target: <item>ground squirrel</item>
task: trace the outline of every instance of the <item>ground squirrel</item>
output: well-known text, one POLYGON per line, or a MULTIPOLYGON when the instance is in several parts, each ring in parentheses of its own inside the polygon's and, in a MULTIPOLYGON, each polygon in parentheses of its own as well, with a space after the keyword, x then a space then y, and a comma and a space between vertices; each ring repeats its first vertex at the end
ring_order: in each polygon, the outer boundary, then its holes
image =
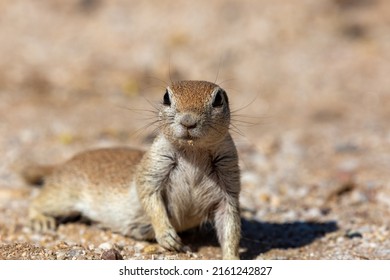
POLYGON ((27 170, 25 176, 32 181, 39 182, 44 176, 44 186, 30 206, 29 215, 32 227, 36 230, 41 231, 55 228, 55 217, 80 214, 112 230, 134 238, 144 240, 155 239, 165 249, 179 251, 184 247, 177 233, 194 227, 211 220, 215 225, 217 236, 222 248, 223 259, 239 259, 240 223, 239 205, 240 177, 237 152, 229 131, 230 121, 230 112, 228 98, 225 91, 214 83, 203 81, 181 81, 172 83, 166 90, 158 111, 158 126, 159 132, 149 150, 145 152, 128 148, 111 148, 88 151, 77 155, 63 164, 49 168, 38 168, 27 170))

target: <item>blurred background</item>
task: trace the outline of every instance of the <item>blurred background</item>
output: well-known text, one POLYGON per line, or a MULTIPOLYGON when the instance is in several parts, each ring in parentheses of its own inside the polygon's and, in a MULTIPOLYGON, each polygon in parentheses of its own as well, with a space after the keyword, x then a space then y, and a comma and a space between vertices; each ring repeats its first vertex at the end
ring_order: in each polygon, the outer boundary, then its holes
MULTIPOLYGON (((153 129, 148 128, 151 105, 159 102, 166 86, 174 80, 206 80, 218 83, 227 91, 235 112, 233 134, 240 152, 243 188, 242 197, 244 242, 242 255, 247 258, 390 258, 390 183, 390 92, 390 3, 385 0, 276 0, 214 1, 50 0, 0 0, 0 221, 3 258, 9 258, 15 242, 35 243, 46 250, 48 245, 41 240, 34 240, 24 227, 26 210, 31 193, 19 176, 20 169, 30 162, 49 163, 60 162, 83 150, 97 147, 123 145, 148 147, 153 129)), ((218 247, 207 246, 199 251, 201 258, 218 258, 218 247)), ((134 257, 130 252, 122 251, 129 258, 134 257)))

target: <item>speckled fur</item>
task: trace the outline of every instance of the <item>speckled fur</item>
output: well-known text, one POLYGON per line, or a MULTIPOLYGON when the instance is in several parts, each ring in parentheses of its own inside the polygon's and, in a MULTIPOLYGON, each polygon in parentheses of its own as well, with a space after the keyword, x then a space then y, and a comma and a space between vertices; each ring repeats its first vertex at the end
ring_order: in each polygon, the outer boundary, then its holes
POLYGON ((239 196, 240 188, 240 178, 237 151, 229 133, 230 113, 227 95, 220 87, 210 82, 198 81, 180 81, 172 84, 167 90, 169 104, 162 104, 159 110, 159 124, 160 132, 147 152, 123 148, 94 150, 80 154, 64 164, 53 169, 46 179, 43 189, 30 207, 30 218, 33 226, 37 231, 55 228, 54 217, 79 213, 113 230, 138 239, 156 239, 161 246, 169 250, 181 251, 182 245, 178 232, 197 226, 207 221, 213 221, 221 244, 224 259, 238 259, 238 251, 240 236, 239 196))

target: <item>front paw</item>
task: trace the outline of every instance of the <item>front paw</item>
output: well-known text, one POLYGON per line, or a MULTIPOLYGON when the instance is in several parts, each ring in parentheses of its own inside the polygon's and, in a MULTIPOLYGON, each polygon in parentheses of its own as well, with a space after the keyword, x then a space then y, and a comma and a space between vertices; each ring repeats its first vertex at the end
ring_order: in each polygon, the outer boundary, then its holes
POLYGON ((238 255, 230 254, 228 255, 223 255, 223 260, 240 260, 239 256, 238 255))
POLYGON ((174 229, 168 229, 159 234, 156 234, 156 239, 160 246, 167 250, 181 252, 179 251, 183 251, 183 245, 180 238, 174 229))
POLYGON ((54 218, 40 213, 36 213, 32 214, 30 212, 30 226, 33 230, 33 231, 42 233, 50 231, 54 231, 56 227, 56 222, 54 218))

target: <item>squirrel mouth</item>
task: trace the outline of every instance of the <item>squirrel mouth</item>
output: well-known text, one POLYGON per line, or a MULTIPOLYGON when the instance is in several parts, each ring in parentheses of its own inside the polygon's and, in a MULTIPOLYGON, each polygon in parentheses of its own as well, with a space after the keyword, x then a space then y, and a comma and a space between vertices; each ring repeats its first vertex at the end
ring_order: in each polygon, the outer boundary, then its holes
POLYGON ((179 138, 180 142, 187 144, 190 146, 193 146, 195 141, 196 141, 197 138, 192 136, 188 134, 179 138))
POLYGON ((193 131, 189 130, 183 130, 185 131, 180 131, 180 132, 176 134, 175 138, 182 144, 186 145, 193 146, 195 142, 197 142, 198 139, 199 141, 200 135, 197 135, 197 133, 193 131))

